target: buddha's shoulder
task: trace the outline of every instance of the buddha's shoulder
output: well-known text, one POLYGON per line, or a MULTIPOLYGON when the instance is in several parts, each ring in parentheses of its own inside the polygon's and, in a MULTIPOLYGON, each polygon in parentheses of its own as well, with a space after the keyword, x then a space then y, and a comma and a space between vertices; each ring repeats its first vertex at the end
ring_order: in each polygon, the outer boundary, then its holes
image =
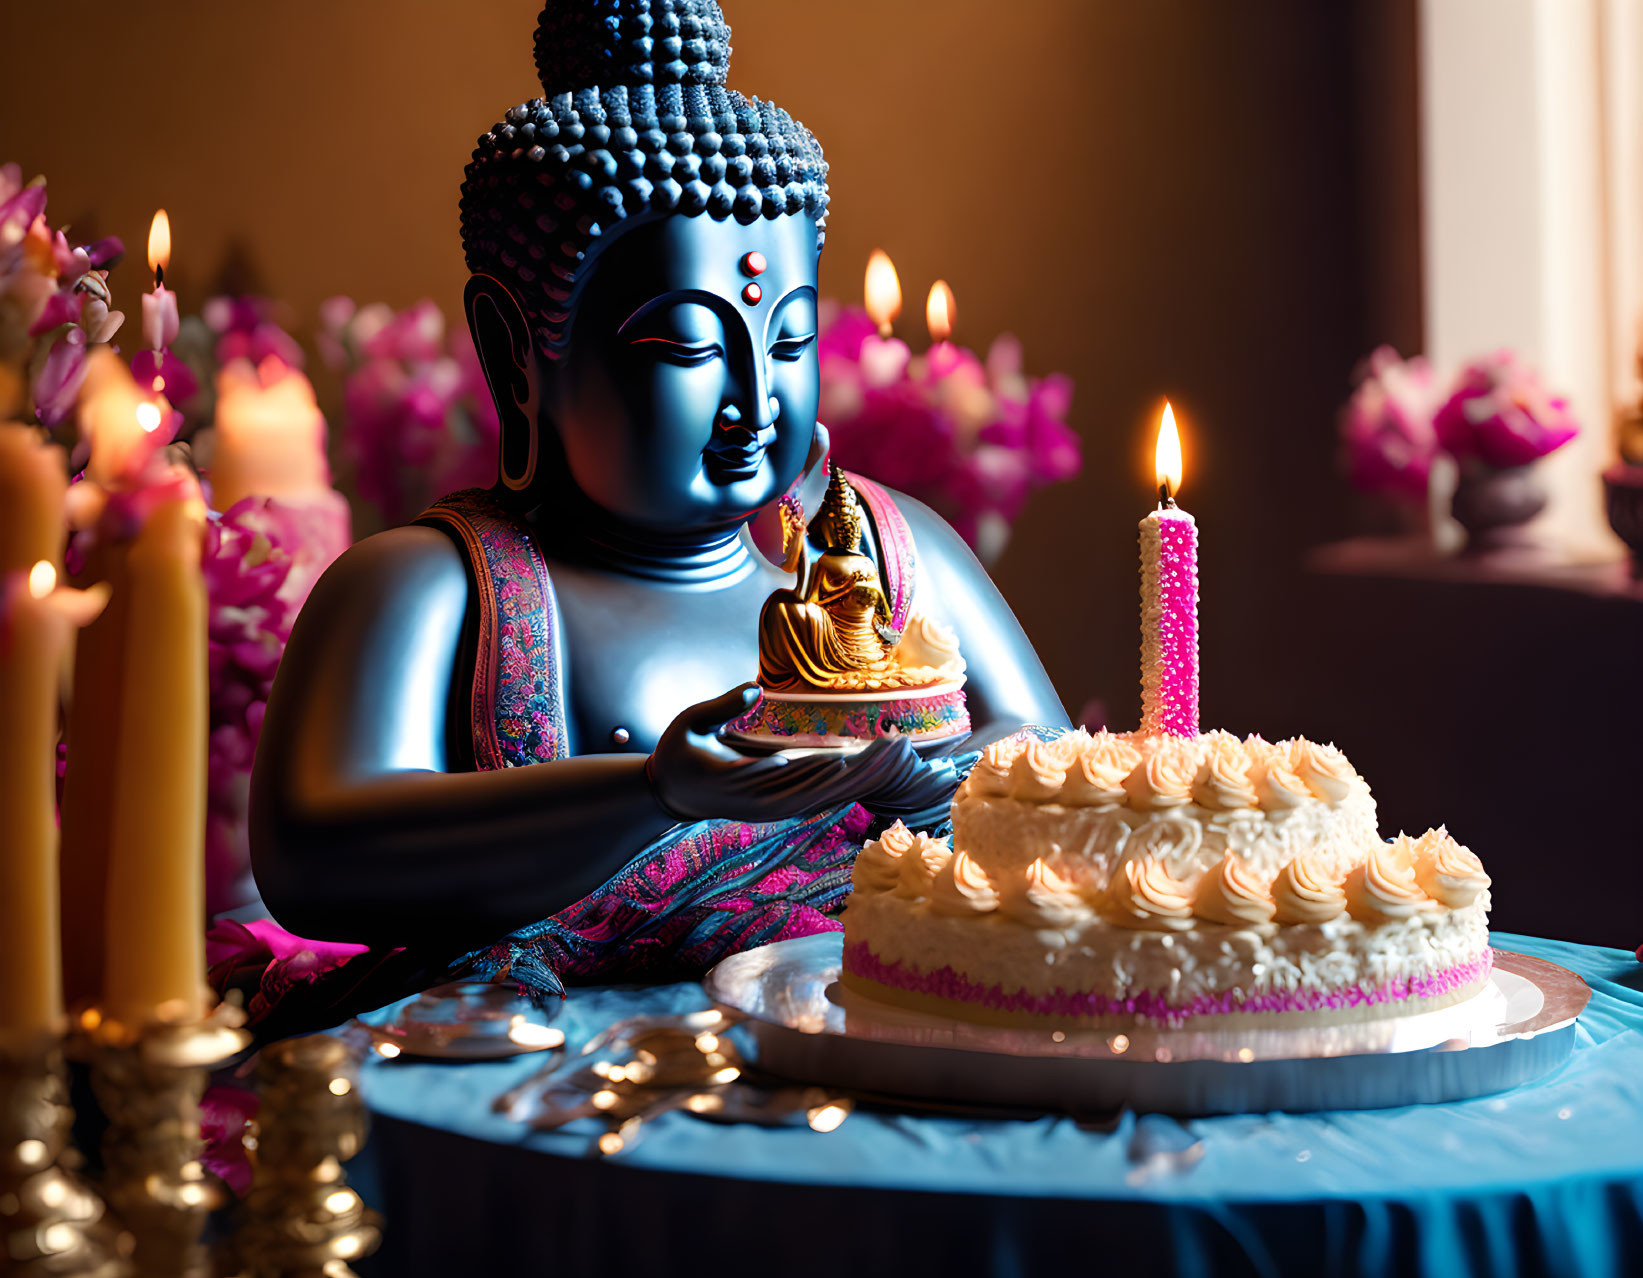
POLYGON ((468 589, 467 567, 461 552, 450 538, 435 528, 412 525, 385 530, 356 542, 329 567, 315 587, 314 598, 332 606, 377 608, 387 604, 416 605, 438 597, 466 596, 468 589))
POLYGON ((900 491, 886 488, 885 491, 904 520, 911 535, 917 556, 921 559, 932 557, 953 570, 985 572, 961 535, 939 514, 923 502, 900 491))

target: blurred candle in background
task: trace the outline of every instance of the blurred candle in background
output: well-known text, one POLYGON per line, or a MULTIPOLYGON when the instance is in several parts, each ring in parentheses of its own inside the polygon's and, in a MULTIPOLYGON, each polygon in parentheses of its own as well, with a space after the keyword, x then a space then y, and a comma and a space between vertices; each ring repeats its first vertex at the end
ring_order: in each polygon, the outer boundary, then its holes
MULTIPOLYGON (((153 290, 142 298, 142 334, 145 345, 152 351, 162 351, 176 341, 180 326, 178 305, 175 293, 164 286, 164 272, 169 265, 171 252, 171 236, 168 215, 163 208, 154 213, 149 233, 147 258, 155 281, 153 290)), ((153 389, 164 392, 162 385, 153 389)))
POLYGON ((320 575, 352 542, 351 512, 345 497, 331 486, 326 424, 307 376, 272 354, 255 367, 246 359, 231 360, 219 372, 210 474, 213 508, 225 512, 247 497, 266 499, 269 513, 287 533, 281 542, 294 553, 293 567, 279 593, 299 607, 320 575))
POLYGON ((950 341, 956 320, 956 303, 950 286, 943 280, 938 280, 931 286, 926 305, 926 322, 932 344, 927 354, 927 368, 930 376, 941 378, 952 370, 962 359, 960 349, 950 341))
POLYGON ((865 278, 865 307, 878 330, 878 336, 865 338, 859 360, 863 382, 872 387, 888 386, 904 374, 911 354, 907 345, 891 335, 893 322, 901 313, 902 291, 894 265, 882 250, 875 250, 870 257, 865 278))

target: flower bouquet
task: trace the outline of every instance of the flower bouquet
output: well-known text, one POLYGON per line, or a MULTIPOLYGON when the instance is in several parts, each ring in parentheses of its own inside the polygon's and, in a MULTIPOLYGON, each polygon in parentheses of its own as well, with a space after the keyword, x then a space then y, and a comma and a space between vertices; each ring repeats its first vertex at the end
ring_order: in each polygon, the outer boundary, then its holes
POLYGON ((446 330, 444 315, 430 299, 397 313, 382 303, 358 307, 351 298, 335 297, 322 306, 321 354, 344 377, 343 453, 353 467, 356 491, 389 524, 408 522, 445 492, 496 482, 500 424, 467 329, 446 330))
POLYGON ((1342 411, 1339 426, 1345 468, 1354 487, 1407 508, 1424 502, 1434 461, 1442 455, 1453 459, 1459 471, 1451 511, 1468 533, 1467 549, 1479 553, 1521 541, 1522 527, 1546 506, 1546 492, 1534 464, 1574 438, 1580 430, 1565 399, 1547 392, 1536 372, 1508 350, 1465 364, 1444 393, 1424 358, 1401 359, 1391 347, 1380 347, 1358 368, 1354 393, 1342 411))
POLYGON ((109 308, 108 272, 124 254, 121 242, 113 236, 84 245, 72 245, 62 230, 51 231, 45 219, 47 196, 44 178, 24 185, 18 164, 0 165, 0 419, 17 419, 31 409, 41 425, 52 429, 69 420, 86 376, 89 349, 110 341, 123 323, 123 313, 109 308))
POLYGON ((1079 437, 1065 424, 1073 390, 1071 379, 1060 373, 1034 379, 1024 375, 1021 344, 1008 333, 995 339, 984 358, 950 341, 937 341, 925 355, 912 355, 903 343, 881 337, 865 309, 826 304, 818 343, 821 381, 819 416, 830 432, 832 455, 841 465, 924 501, 950 522, 985 562, 996 562, 1029 495, 1039 488, 1076 477, 1082 465, 1079 437))

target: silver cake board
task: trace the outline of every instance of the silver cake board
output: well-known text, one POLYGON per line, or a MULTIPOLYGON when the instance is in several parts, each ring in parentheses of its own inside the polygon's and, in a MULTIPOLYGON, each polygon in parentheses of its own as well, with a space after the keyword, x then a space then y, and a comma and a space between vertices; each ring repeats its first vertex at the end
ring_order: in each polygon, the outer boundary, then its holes
POLYGON ((1492 978, 1478 995, 1451 1008, 1361 1023, 1266 1029, 1174 1029, 1149 1023, 1117 1031, 1004 1028, 943 1018, 878 1002, 839 986, 843 936, 830 933, 775 943, 728 957, 707 974, 703 985, 716 1003, 745 1018, 748 1060, 770 1074, 866 1093, 1082 1114, 1121 1108, 1181 1115, 1378 1108, 1459 1100, 1501 1091, 1542 1076, 1565 1062, 1573 1048, 1576 1018, 1590 997, 1580 976, 1545 960, 1497 950, 1492 978))

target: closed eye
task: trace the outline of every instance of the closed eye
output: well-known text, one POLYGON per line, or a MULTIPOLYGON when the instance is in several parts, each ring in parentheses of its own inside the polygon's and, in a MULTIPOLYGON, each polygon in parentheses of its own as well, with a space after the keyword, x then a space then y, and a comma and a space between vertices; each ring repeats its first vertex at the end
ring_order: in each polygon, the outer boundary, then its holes
POLYGON ((815 333, 799 337, 782 339, 772 345, 770 353, 773 358, 786 361, 795 361, 803 357, 805 352, 815 340, 815 333))
POLYGON ((705 364, 722 355, 721 347, 715 343, 692 344, 659 337, 647 337, 634 340, 633 345, 651 344, 661 348, 655 353, 673 363, 685 366, 695 366, 705 364))

